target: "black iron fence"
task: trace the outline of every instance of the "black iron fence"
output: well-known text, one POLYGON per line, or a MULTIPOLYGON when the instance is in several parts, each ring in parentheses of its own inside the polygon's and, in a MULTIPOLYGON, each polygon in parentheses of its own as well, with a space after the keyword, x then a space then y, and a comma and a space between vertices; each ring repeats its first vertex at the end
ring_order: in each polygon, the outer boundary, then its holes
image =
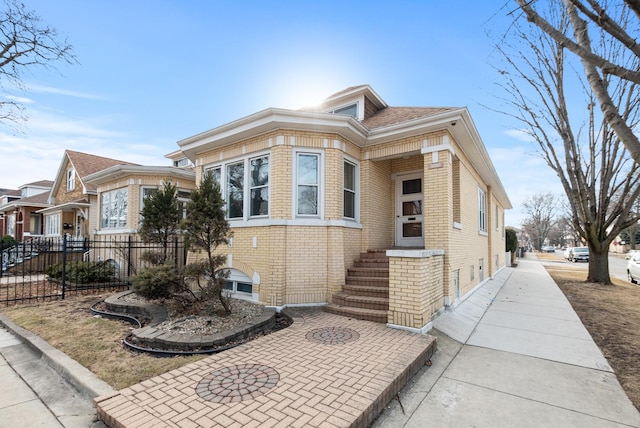
POLYGON ((162 259, 172 261, 178 269, 186 264, 186 251, 183 240, 175 237, 167 246, 154 243, 146 243, 134 236, 76 239, 65 236, 58 238, 34 238, 12 245, 0 244, 0 305, 62 299, 68 294, 91 291, 126 289, 130 287, 132 278, 154 260, 162 259))

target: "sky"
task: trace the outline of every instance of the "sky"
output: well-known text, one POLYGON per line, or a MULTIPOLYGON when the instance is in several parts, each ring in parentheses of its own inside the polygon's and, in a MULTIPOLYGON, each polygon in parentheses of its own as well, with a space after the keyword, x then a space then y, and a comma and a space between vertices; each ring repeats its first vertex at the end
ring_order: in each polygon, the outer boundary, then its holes
POLYGON ((22 78, 28 90, 19 93, 4 86, 0 95, 18 97, 27 108, 28 120, 19 128, 0 125, 0 188, 15 188, 37 180, 54 180, 66 148, 144 165, 170 165, 165 155, 178 150, 178 141, 270 107, 298 109, 348 87, 367 83, 391 106, 430 106, 467 107, 514 207, 506 213, 506 225, 518 227, 526 216, 521 203, 536 193, 563 193, 557 176, 536 154, 536 146, 517 131, 518 125, 499 112, 504 94, 494 65, 499 58, 493 46, 514 19, 508 14, 517 7, 511 0, 395 1, 303 1, 125 0, 23 0, 27 8, 35 12, 73 46, 78 65, 57 64, 56 69, 30 69, 22 78))

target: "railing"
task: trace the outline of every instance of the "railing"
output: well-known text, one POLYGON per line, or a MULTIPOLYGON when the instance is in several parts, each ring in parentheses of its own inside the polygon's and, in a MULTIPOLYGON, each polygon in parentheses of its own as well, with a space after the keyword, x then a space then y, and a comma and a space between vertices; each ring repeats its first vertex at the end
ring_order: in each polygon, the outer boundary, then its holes
MULTIPOLYGON (((57 238, 35 238, 10 246, 0 244, 0 305, 43 300, 64 299, 67 293, 128 288, 139 271, 149 265, 143 256, 146 252, 157 252, 163 250, 159 244, 145 243, 133 236, 125 236, 116 238, 74 239, 68 236, 57 238)), ((182 240, 176 238, 167 249, 168 255, 178 268, 183 267, 186 261, 186 252, 182 240)))

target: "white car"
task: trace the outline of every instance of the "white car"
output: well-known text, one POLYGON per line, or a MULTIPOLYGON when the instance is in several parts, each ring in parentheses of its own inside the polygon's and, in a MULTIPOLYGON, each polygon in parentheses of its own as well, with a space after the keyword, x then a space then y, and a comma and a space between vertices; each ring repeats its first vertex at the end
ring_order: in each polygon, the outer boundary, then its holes
POLYGON ((640 253, 640 250, 629 250, 625 255, 625 259, 629 260, 630 259, 637 254, 640 253))
POLYGON ((636 253, 627 263, 627 271, 628 279, 632 284, 637 284, 640 279, 640 253, 636 253))
POLYGON ((582 261, 589 261, 589 251, 588 247, 574 247, 571 252, 570 257, 571 261, 575 262, 582 261))

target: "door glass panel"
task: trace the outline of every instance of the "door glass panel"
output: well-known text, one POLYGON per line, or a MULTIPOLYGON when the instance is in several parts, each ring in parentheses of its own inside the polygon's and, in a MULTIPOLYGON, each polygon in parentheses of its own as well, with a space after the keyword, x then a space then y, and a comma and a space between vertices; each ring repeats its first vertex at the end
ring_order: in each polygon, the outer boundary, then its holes
POLYGON ((407 238, 416 237, 422 237, 422 223, 420 222, 417 222, 413 223, 404 223, 402 226, 403 233, 403 237, 407 238))
POLYGON ((402 183, 402 194, 405 195, 409 194, 422 193, 422 179, 418 178, 417 179, 405 180, 402 183))
POLYGON ((403 202, 402 207, 403 212, 402 213, 403 216, 420 215, 422 214, 422 203, 421 199, 416 201, 409 201, 403 202))

